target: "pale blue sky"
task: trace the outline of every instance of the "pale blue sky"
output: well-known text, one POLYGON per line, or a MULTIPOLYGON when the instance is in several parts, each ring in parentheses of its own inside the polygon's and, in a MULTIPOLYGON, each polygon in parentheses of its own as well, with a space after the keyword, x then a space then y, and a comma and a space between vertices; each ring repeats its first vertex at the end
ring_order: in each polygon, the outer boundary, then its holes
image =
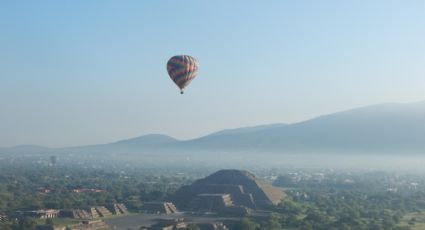
POLYGON ((216 1, 80 1, 0 1, 0 146, 31 144, 58 146, 103 143, 150 133, 164 133, 183 139, 200 136, 220 129, 271 123, 287 123, 299 121, 319 115, 365 105, 387 102, 408 102, 425 100, 425 1, 338 1, 230 1, 226 0, 216 1), (165 65, 168 58, 176 54, 188 54, 198 58, 200 65, 199 75, 182 96, 167 75, 165 65))

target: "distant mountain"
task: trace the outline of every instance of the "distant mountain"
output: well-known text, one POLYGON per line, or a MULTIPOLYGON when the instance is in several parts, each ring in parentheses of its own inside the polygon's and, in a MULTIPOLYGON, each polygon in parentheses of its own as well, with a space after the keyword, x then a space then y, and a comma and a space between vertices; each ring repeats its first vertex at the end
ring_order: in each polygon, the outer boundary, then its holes
POLYGON ((21 153, 47 153, 51 151, 52 149, 43 146, 33 145, 18 145, 20 146, 9 147, 4 148, 0 148, 0 153, 16 154, 21 153))
POLYGON ((425 102, 408 104, 384 104, 366 107, 328 115, 295 124, 271 126, 247 132, 230 132, 218 133, 192 140, 177 143, 178 147, 186 149, 199 149, 212 150, 216 149, 237 150, 267 150, 314 151, 328 150, 363 151, 416 151, 425 150, 425 102))
POLYGON ((213 151, 218 150, 231 151, 235 150, 242 151, 259 151, 300 152, 339 151, 396 152, 425 151, 425 102, 404 104, 391 103, 365 107, 318 117, 307 121, 293 124, 276 124, 226 130, 221 131, 202 137, 185 141, 180 141, 169 136, 156 134, 143 136, 106 144, 55 149, 51 149, 38 146, 20 146, 13 148, 6 148, 0 149, 0 153, 5 152, 57 152, 80 153, 101 153, 105 152, 124 153, 137 153, 145 151, 160 151, 177 152, 182 150, 186 151, 213 151))
POLYGON ((283 127, 287 125, 288 124, 270 124, 266 125, 261 125, 257 126, 247 127, 232 129, 228 129, 216 132, 208 135, 208 137, 214 137, 221 136, 234 135, 251 133, 260 131, 272 128, 283 127))
POLYGON ((105 144, 94 145, 80 146, 60 148, 49 148, 41 146, 31 145, 23 145, 7 148, 0 148, 0 153, 6 153, 10 154, 21 153, 37 153, 41 154, 46 153, 50 153, 54 154, 59 153, 114 153, 135 153, 140 152, 146 150, 152 150, 159 149, 164 146, 170 145, 172 143, 178 142, 178 140, 169 136, 157 134, 151 134, 138 137, 105 144))
POLYGON ((123 147, 142 148, 155 148, 168 144, 176 142, 178 142, 178 140, 172 137, 166 135, 156 134, 149 134, 151 135, 146 135, 138 137, 125 140, 118 141, 116 142, 103 145, 103 146, 108 147, 123 147))
POLYGON ((124 153, 128 153, 139 152, 145 150, 151 150, 158 149, 164 146, 171 145, 169 144, 178 142, 178 140, 172 137, 166 135, 156 134, 149 134, 151 135, 146 135, 138 137, 125 140, 117 141, 118 142, 96 145, 82 146, 66 148, 60 149, 63 151, 72 152, 70 153, 81 152, 93 153, 96 152, 107 152, 124 153))

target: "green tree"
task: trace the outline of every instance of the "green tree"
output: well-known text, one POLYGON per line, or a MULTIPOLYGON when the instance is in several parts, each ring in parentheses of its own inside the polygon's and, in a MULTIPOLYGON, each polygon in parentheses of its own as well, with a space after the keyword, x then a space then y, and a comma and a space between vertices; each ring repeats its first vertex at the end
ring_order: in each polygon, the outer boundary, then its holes
POLYGON ((0 220, 0 229, 3 230, 11 230, 12 229, 9 223, 7 222, 1 222, 0 220))
POLYGON ((45 221, 45 225, 52 226, 54 225, 54 223, 52 219, 51 218, 47 218, 45 221))
POLYGON ((36 230, 36 225, 37 225, 35 221, 31 218, 27 217, 20 219, 12 225, 12 229, 15 230, 36 230))
POLYGON ((270 230, 278 230, 282 228, 281 224, 280 223, 280 218, 277 214, 273 213, 269 218, 266 224, 265 229, 270 230))
POLYGON ((247 218, 244 218, 235 224, 233 229, 238 230, 255 230, 257 228, 257 224, 252 221, 251 220, 247 218))

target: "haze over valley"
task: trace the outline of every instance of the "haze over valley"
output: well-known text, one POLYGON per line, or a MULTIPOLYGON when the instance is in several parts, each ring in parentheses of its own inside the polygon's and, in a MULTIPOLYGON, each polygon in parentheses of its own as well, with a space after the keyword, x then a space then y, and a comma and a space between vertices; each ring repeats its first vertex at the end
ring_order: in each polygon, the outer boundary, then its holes
POLYGON ((189 164, 205 164, 217 169, 221 167, 264 167, 268 166, 281 167, 326 167, 366 169, 415 170, 422 170, 422 165, 425 161, 425 102, 416 103, 389 103, 364 107, 322 116, 302 122, 291 124, 275 124, 225 130, 219 131, 199 138, 188 140, 179 140, 163 134, 152 134, 105 144, 59 148, 25 145, 0 149, 0 153, 4 156, 11 154, 15 156, 26 155, 44 157, 55 155, 60 158, 81 159, 92 158, 92 160, 110 158, 114 162, 125 162, 125 164, 151 164, 159 166, 163 164, 172 164, 176 166, 183 166, 189 164))
POLYGON ((257 1, 229 0, 139 1, 84 0, 62 1, 0 1, 0 230, 425 230, 425 0, 401 1, 334 1, 285 1, 279 0, 257 1))

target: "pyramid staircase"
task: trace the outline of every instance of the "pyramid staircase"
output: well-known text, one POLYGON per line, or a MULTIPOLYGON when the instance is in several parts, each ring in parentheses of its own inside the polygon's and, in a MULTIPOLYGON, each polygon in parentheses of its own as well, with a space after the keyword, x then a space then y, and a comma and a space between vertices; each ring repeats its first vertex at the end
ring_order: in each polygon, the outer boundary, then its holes
POLYGON ((77 219, 91 219, 92 217, 87 211, 79 209, 76 209, 72 211, 73 213, 73 217, 77 219))
POLYGON ((166 204, 165 202, 166 210, 169 210, 170 213, 176 213, 177 211, 177 210, 176 206, 172 203, 171 202, 167 202, 166 204))
POLYGON ((128 212, 128 210, 124 204, 120 203, 118 204, 116 204, 116 206, 121 213, 123 214, 127 214, 128 212))
POLYGON ((101 218, 102 217, 108 217, 114 215, 104 206, 99 206, 95 207, 95 209, 101 218))
POLYGON ((90 207, 88 210, 89 216, 90 214, 92 218, 95 219, 100 218, 100 216, 95 207, 90 207))

